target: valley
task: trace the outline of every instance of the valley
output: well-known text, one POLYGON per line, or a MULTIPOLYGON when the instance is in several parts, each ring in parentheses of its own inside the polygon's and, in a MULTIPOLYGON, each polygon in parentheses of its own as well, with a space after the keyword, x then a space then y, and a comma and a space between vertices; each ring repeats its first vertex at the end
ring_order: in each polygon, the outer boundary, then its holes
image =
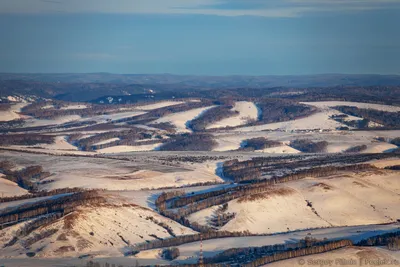
MULTIPOLYGON (((296 257, 302 256, 306 260, 318 251, 328 258, 341 256, 363 260, 366 252, 379 259, 390 255, 391 259, 399 259, 400 216, 398 207, 400 203, 400 138, 399 101, 381 102, 381 96, 354 101, 350 88, 340 99, 332 100, 335 89, 323 91, 314 100, 315 89, 301 88, 303 94, 277 94, 276 90, 247 90, 225 89, 224 97, 208 90, 185 92, 188 96, 128 103, 113 96, 93 97, 93 101, 67 101, 35 95, 8 94, 2 97, 0 116, 0 242, 1 250, 0 263, 6 266, 97 266, 112 264, 127 266, 199 266, 201 261, 206 266, 269 266, 296 266, 296 257)), ((158 95, 157 89, 152 89, 141 96, 158 95)), ((373 90, 363 86, 358 90, 373 90)))

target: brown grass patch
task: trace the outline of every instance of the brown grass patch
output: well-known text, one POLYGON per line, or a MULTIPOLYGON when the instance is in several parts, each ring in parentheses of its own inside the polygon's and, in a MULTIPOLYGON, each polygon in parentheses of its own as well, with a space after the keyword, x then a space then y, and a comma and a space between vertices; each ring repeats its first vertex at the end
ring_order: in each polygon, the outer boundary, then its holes
POLYGON ((153 210, 149 208, 143 207, 139 205, 132 203, 128 203, 116 204, 108 203, 106 204, 99 204, 98 207, 113 208, 113 209, 120 208, 131 208, 137 210, 149 211, 153 212, 153 210))
POLYGON ((119 180, 140 180, 152 178, 158 176, 163 173, 157 171, 143 170, 138 169, 134 169, 131 174, 124 175, 118 176, 109 176, 105 177, 106 179, 119 180))
POLYGON ((374 249, 368 248, 362 248, 362 250, 357 252, 356 254, 360 259, 365 260, 381 259, 384 254, 381 253, 374 249))
POLYGON ((64 224, 63 229, 69 230, 73 229, 74 226, 76 222, 81 215, 79 212, 75 211, 74 211, 63 218, 64 224))
POLYGON ((313 185, 310 187, 315 188, 321 188, 325 190, 332 190, 333 188, 333 187, 327 184, 323 183, 317 183, 313 185))
POLYGON ((377 169, 379 170, 375 170, 361 171, 356 172, 354 173, 358 176, 356 177, 366 177, 374 175, 384 175, 388 173, 388 171, 386 170, 381 170, 377 169))
POLYGON ((75 248, 71 246, 64 246, 60 247, 54 251, 54 253, 59 254, 61 254, 69 252, 75 251, 75 248))
POLYGON ((368 188, 368 186, 366 186, 366 185, 362 183, 357 181, 353 181, 353 184, 364 188, 368 188))
POLYGON ((66 234, 64 233, 60 234, 57 238, 57 241, 67 241, 68 239, 66 234))
POLYGON ((138 180, 143 179, 139 177, 125 176, 107 176, 109 177, 105 177, 103 178, 114 180, 138 180))
POLYGON ((272 187, 274 188, 268 188, 267 191, 260 193, 250 195, 239 198, 237 202, 239 203, 250 202, 260 200, 267 199, 274 196, 287 196, 292 194, 295 192, 294 190, 290 188, 286 188, 282 187, 283 188, 278 188, 272 187))
POLYGON ((71 236, 75 238, 80 238, 80 234, 78 232, 74 231, 69 231, 68 233, 67 231, 67 236, 71 236))
POLYGON ((92 244, 91 242, 83 238, 79 238, 77 242, 77 246, 79 251, 81 251, 87 248, 90 248, 92 244))

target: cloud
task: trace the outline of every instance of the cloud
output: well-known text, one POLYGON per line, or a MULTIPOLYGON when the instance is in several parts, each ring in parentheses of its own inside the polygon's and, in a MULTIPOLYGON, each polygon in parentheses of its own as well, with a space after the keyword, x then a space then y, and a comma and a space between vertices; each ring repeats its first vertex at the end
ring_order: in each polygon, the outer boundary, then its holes
POLYGON ((300 16, 312 12, 335 12, 358 11, 378 9, 400 8, 400 0, 0 0, 0 13, 55 13, 59 12, 66 13, 95 13, 150 14, 197 14, 227 16, 252 16, 275 17, 291 17, 300 16))

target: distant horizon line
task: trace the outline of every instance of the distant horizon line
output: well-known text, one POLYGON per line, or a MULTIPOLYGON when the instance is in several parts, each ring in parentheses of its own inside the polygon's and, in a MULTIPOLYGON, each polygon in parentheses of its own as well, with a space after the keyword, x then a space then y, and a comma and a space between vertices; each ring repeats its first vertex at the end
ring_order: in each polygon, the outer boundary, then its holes
POLYGON ((269 76, 271 77, 275 76, 276 77, 295 76, 299 77, 304 76, 400 76, 400 73, 396 74, 384 74, 370 73, 366 74, 358 73, 327 73, 305 74, 258 74, 260 75, 254 74, 225 74, 217 75, 219 74, 214 75, 206 74, 187 74, 165 73, 125 73, 103 72, 0 72, 0 75, 65 75, 69 74, 88 75, 102 74, 105 75, 154 75, 185 76, 211 77, 229 77, 240 76, 261 77, 265 77, 269 76))

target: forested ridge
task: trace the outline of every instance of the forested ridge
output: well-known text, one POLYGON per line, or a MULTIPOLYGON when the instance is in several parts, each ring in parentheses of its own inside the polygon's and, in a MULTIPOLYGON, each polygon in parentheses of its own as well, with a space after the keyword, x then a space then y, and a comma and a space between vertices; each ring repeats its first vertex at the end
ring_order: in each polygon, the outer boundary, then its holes
POLYGON ((165 144, 158 148, 162 151, 209 151, 213 149, 217 144, 212 135, 208 134, 198 133, 192 134, 185 134, 177 135, 165 141, 165 144))
MULTIPOLYGON (((223 252, 211 258, 206 258, 203 266, 208 267, 216 267, 231 266, 233 263, 236 266, 251 267, 255 267, 282 260, 298 257, 322 253, 345 247, 352 246, 353 242, 349 240, 338 240, 336 241, 323 241, 308 243, 301 241, 295 243, 283 245, 259 247, 252 248, 232 249, 223 252)), ((196 264, 179 264, 179 266, 185 267, 200 266, 197 262, 196 264)), ((175 265, 154 265, 157 266, 177 266, 175 265)))
POLYGON ((25 219, 34 218, 38 216, 47 214, 60 212, 64 215, 73 211, 79 206, 84 204, 95 203, 101 203, 105 200, 97 194, 99 193, 94 190, 90 191, 85 191, 73 193, 69 193, 58 195, 52 198, 48 198, 43 200, 39 200, 34 202, 30 202, 14 207, 7 208, 0 211, 0 224, 4 227, 9 225, 20 221, 25 219))
POLYGON ((26 145, 28 146, 40 144, 50 144, 54 142, 54 136, 41 134, 28 133, 26 134, 13 134, 3 135, 5 134, 0 135, 0 145, 4 146, 13 145, 26 145))
POLYGON ((154 109, 147 112, 147 113, 130 118, 122 119, 114 121, 117 122, 127 122, 131 124, 134 124, 151 122, 160 118, 167 115, 175 113, 187 111, 192 109, 208 107, 213 105, 213 101, 207 100, 208 99, 203 99, 199 102, 187 102, 180 104, 154 109))
MULTIPOLYGON (((180 84, 159 85, 117 84, 81 83, 72 85, 71 92, 89 92, 84 96, 73 96, 67 89, 69 84, 23 82, 17 83, 17 91, 33 92, 31 96, 19 99, 13 95, 21 103, 14 107, 5 98, 0 107, 10 121, 0 122, 0 144, 5 155, 15 158, 25 150, 33 154, 15 160, 16 164, 6 161, 0 163, 2 182, 18 194, 30 191, 27 195, 0 198, 0 227, 5 230, 2 234, 7 253, 12 250, 29 257, 66 253, 84 258, 102 256, 105 246, 129 257, 146 249, 156 249, 161 254, 152 256, 172 263, 191 262, 181 245, 202 240, 236 237, 266 236, 277 227, 288 236, 308 236, 303 240, 292 239, 284 244, 255 247, 258 243, 249 242, 249 247, 228 249, 205 259, 205 266, 260 266, 271 262, 352 246, 351 240, 317 240, 310 237, 313 233, 326 233, 331 237, 335 229, 321 230, 325 227, 341 226, 338 231, 345 229, 359 231, 363 236, 373 228, 346 228, 345 224, 353 225, 353 217, 334 223, 328 206, 320 211, 321 204, 348 184, 334 184, 344 181, 354 186, 354 190, 381 190, 365 184, 363 177, 375 176, 384 180, 395 177, 400 167, 395 162, 399 157, 400 138, 396 138, 395 129, 400 129, 399 112, 391 112, 347 106, 326 107, 324 103, 305 103, 309 101, 337 100, 400 105, 400 86, 335 86, 327 88, 305 87, 267 87, 254 81, 255 87, 246 87, 245 83, 230 87, 216 79, 212 89, 188 80, 180 84), (251 219, 263 213, 268 215, 275 205, 284 218, 292 207, 284 208, 281 199, 299 209, 289 215, 301 218, 279 225, 263 225, 251 219), (79 219, 78 227, 69 227, 87 240, 88 250, 80 249, 78 244, 66 244, 77 237, 64 233, 59 239, 55 234, 60 223, 73 225, 79 219), (79 188, 66 188, 49 191, 37 191, 44 188, 56 188, 70 185, 74 186, 104 188, 104 192, 79 188), (101 225, 109 235, 109 241, 97 231, 87 231, 90 225, 101 225), (106 211, 88 216, 82 212, 101 207, 106 211), (133 225, 140 231, 129 231, 129 236, 121 232, 133 225), (219 122, 228 118, 232 126, 222 127, 219 122), (74 170, 73 160, 82 160, 88 158, 76 165, 80 170, 74 170), (72 98, 80 101, 75 103, 56 100, 72 98), (240 232, 225 231, 225 229, 246 229, 240 232), (135 207, 133 212, 118 207, 135 207), (259 206, 268 205, 261 213, 259 206), (119 212, 129 213, 124 219, 119 212), (36 91, 46 98, 36 97, 36 91), (340 149, 341 153, 326 153, 340 149), (382 153, 362 153, 368 150, 382 153), (306 216, 295 216, 302 211, 306 216), (283 122, 273 126, 265 124, 283 122), (24 106, 20 113, 17 108, 24 106), (355 182, 359 177, 363 182, 355 182), (324 199, 318 198, 319 192, 324 199)), ((395 250, 399 250, 399 233, 391 233, 368 238, 356 244, 364 246, 383 246, 395 250)), ((393 222, 397 219, 376 209, 373 200, 368 200, 366 209, 380 222, 393 222)), ((13 82, 0 81, 0 85, 10 86, 13 82)), ((291 86, 293 77, 284 84, 291 86)), ((378 229, 394 229, 394 225, 378 229)), ((184 264, 180 266, 198 266, 198 264, 184 264)), ((0 86, 0 93, 9 90, 0 86)), ((389 110, 397 110, 392 107, 380 107, 389 110)), ((243 238, 244 242, 254 238, 243 238)))
POLYGON ((44 179, 51 175, 50 173, 43 170, 42 166, 37 165, 35 166, 29 166, 21 169, 15 170, 13 169, 16 167, 15 164, 9 161, 0 161, 0 173, 5 174, 4 178, 13 182, 17 183, 20 187, 28 190, 32 192, 37 191, 37 185, 44 179))
MULTIPOLYGON (((77 146, 82 150, 91 151, 119 145, 135 145, 138 141, 152 138, 158 136, 155 132, 134 127, 132 127, 128 130, 116 131, 111 131, 94 135, 86 138, 79 139, 75 141, 73 141, 77 138, 73 136, 70 140, 77 146), (112 141, 100 144, 97 143, 118 137, 119 140, 112 141)), ((160 140, 162 137, 159 137, 160 140)))
POLYGON ((346 114, 348 114, 354 116, 361 117, 369 121, 373 121, 374 122, 390 128, 395 128, 400 127, 400 112, 391 112, 372 109, 364 109, 352 106, 338 106, 334 108, 346 114))
POLYGON ((367 164, 362 164, 358 165, 346 166, 340 167, 332 166, 315 168, 296 172, 296 173, 280 177, 273 177, 269 179, 262 180, 249 184, 240 186, 232 187, 225 189, 208 192, 191 196, 177 196, 167 200, 165 195, 160 196, 156 203, 158 209, 161 214, 185 225, 200 230, 204 230, 195 222, 191 223, 185 219, 185 217, 195 212, 217 205, 221 205, 238 198, 264 192, 271 190, 271 186, 308 177, 317 177, 335 174, 341 171, 360 171, 373 170, 377 168, 367 164), (167 209, 177 209, 174 211, 167 209))
POLYGON ((314 113, 316 109, 310 106, 298 103, 295 101, 283 99, 262 98, 256 101, 257 106, 261 111, 257 122, 252 123, 255 124, 264 124, 269 123, 286 121, 300 118, 308 116, 314 113))
POLYGON ((290 156, 267 158, 253 158, 252 160, 240 162, 236 160, 226 161, 223 166, 223 173, 226 178, 233 178, 237 185, 202 193, 186 194, 182 191, 176 191, 164 192, 156 199, 155 203, 158 210, 161 214, 197 231, 204 232, 211 232, 235 217, 235 214, 230 214, 222 212, 217 212, 211 219, 210 223, 211 227, 206 225, 201 225, 196 222, 190 222, 186 217, 195 212, 214 206, 223 205, 218 209, 222 209, 229 201, 258 194, 262 192, 266 194, 272 193, 276 190, 275 186, 286 182, 302 179, 308 177, 325 177, 342 172, 361 172, 376 171, 378 168, 373 165, 362 163, 374 159, 379 159, 393 157, 395 154, 364 154, 354 155, 338 154, 321 157, 308 156, 302 157, 290 156), (292 171, 285 174, 275 175, 265 178, 261 178, 263 172, 267 169, 273 169, 277 172, 283 169, 286 169, 290 164, 292 171), (341 166, 334 166, 335 163, 346 164, 341 166))
POLYGON ((206 130, 206 128, 214 123, 223 119, 231 117, 239 114, 240 113, 236 111, 232 111, 233 106, 226 105, 224 106, 219 106, 211 108, 205 111, 196 118, 190 121, 189 124, 189 128, 190 128, 194 131, 202 131, 206 130))
POLYGON ((394 153, 387 153, 383 154, 380 153, 376 154, 339 154, 316 157, 312 155, 306 156, 286 156, 270 158, 266 157, 253 158, 253 159, 245 161, 232 160, 224 162, 223 167, 222 174, 225 178, 233 180, 237 182, 244 181, 249 181, 261 178, 264 174, 268 174, 269 176, 290 174, 297 169, 328 168, 336 168, 331 166, 335 164, 350 165, 365 162, 374 159, 381 159, 393 157, 398 157, 398 155, 394 153))

